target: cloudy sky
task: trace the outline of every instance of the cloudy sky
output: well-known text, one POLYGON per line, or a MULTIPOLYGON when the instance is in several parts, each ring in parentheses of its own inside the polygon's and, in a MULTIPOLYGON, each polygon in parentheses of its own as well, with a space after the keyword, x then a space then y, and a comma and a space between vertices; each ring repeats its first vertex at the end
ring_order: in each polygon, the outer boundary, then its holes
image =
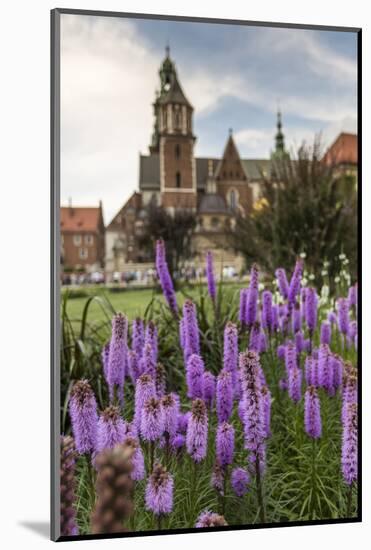
POLYGON ((287 147, 294 148, 304 140, 312 142, 314 134, 322 132, 324 144, 329 144, 340 131, 356 132, 357 48, 355 33, 287 29, 97 17, 74 15, 62 15, 61 50, 61 203, 66 205, 70 196, 75 205, 97 205, 100 198, 103 202, 105 221, 109 222, 138 185, 139 152, 147 154, 153 124, 152 105, 159 82, 158 69, 164 57, 165 46, 168 42, 184 92, 194 107, 194 130, 197 137, 196 156, 218 156, 222 154, 229 128, 232 129, 242 157, 249 158, 267 158, 273 146, 277 106, 281 107, 287 147))

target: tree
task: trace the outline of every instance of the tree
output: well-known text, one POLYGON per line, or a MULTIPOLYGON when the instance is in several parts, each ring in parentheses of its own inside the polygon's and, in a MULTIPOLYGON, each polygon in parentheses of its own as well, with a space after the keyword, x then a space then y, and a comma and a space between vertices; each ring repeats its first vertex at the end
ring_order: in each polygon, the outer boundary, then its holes
POLYGON ((322 159, 320 140, 316 138, 312 147, 303 144, 299 149, 296 158, 292 160, 287 156, 273 159, 271 174, 263 177, 260 199, 254 206, 250 214, 237 217, 235 229, 231 236, 235 250, 243 254, 247 262, 258 261, 263 269, 271 270, 279 266, 290 268, 299 254, 306 252, 306 267, 318 275, 325 259, 330 261, 330 271, 335 269, 333 259, 343 252, 350 260, 351 271, 356 272, 357 252, 357 196, 355 178, 346 176, 337 167, 325 163, 322 159))
POLYGON ((187 260, 191 259, 193 254, 192 245, 192 239, 194 230, 196 226, 196 216, 193 210, 177 208, 173 214, 161 206, 150 204, 147 213, 147 218, 144 233, 141 239, 141 246, 145 247, 147 251, 153 254, 156 240, 162 238, 166 244, 166 253, 169 269, 172 275, 179 273, 183 263, 187 260))

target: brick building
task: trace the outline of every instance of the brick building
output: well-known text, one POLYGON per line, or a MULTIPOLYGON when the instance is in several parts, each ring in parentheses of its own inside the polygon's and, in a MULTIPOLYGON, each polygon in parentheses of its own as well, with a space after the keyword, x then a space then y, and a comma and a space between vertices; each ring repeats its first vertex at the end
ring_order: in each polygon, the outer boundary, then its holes
POLYGON ((102 209, 102 203, 100 202, 98 207, 76 207, 71 204, 66 207, 61 207, 60 212, 61 242, 61 260, 62 270, 83 270, 90 272, 104 268, 105 246, 105 232, 102 209))
POLYGON ((167 47, 166 56, 159 70, 160 84, 153 106, 154 125, 148 154, 139 157, 139 191, 134 193, 115 216, 106 229, 106 272, 129 270, 131 265, 150 261, 140 246, 139 242, 146 222, 146 210, 151 203, 161 205, 171 212, 179 208, 192 209, 197 215, 197 225, 193 241, 195 254, 194 259, 195 264, 203 263, 205 251, 212 247, 216 263, 233 266, 238 269, 242 266, 242 259, 226 246, 226 234, 232 229, 236 212, 249 213, 259 198, 259 192, 262 176, 271 174, 272 160, 286 154, 280 113, 278 113, 275 147, 269 159, 242 159, 230 131, 221 157, 203 158, 195 157, 194 152, 196 137, 193 131, 193 108, 182 89, 175 66, 167 47))

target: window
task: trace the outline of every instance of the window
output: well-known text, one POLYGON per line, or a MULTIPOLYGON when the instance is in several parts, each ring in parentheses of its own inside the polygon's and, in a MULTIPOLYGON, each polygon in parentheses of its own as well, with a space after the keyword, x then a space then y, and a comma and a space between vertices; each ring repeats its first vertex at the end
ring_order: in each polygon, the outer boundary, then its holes
POLYGON ((175 147, 175 158, 178 159, 180 158, 181 154, 181 149, 179 144, 176 144, 175 147))
POLYGON ((217 217, 213 217, 211 220, 211 226, 215 228, 219 226, 219 219, 217 217))
POLYGON ((180 114, 178 109, 175 110, 174 121, 174 125, 175 129, 179 129, 180 127, 180 114))
POLYGON ((86 248, 80 248, 79 251, 79 258, 82 259, 87 259, 88 257, 88 249, 86 248))
POLYGON ((93 245, 94 239, 93 240, 93 235, 85 235, 85 244, 88 245, 93 245))
POLYGON ((73 238, 73 242, 75 246, 80 246, 81 244, 81 235, 74 235, 73 238))
POLYGON ((180 172, 176 172, 176 188, 180 188, 181 186, 181 176, 180 172))

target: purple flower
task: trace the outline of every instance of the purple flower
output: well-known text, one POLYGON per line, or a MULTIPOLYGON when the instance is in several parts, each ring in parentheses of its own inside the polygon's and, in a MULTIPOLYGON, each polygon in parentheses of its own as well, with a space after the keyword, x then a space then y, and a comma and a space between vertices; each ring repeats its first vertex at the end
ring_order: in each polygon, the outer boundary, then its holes
POLYGON ((144 340, 144 325, 142 320, 138 316, 132 323, 132 349, 136 354, 139 361, 143 350, 144 340))
POLYGON ((187 451, 196 463, 201 462, 206 457, 207 447, 208 424, 208 420, 205 403, 200 399, 193 400, 191 414, 188 422, 186 438, 186 443, 187 451))
POLYGON ((184 348, 185 360, 187 361, 191 354, 195 354, 200 355, 199 329, 197 321, 196 308, 195 304, 190 300, 186 300, 183 306, 184 330, 184 348))
POLYGON ((305 394, 304 415, 305 430, 308 435, 314 439, 320 438, 322 429, 321 418, 320 406, 320 402, 316 388, 313 386, 309 386, 306 390, 305 394))
POLYGON ((224 331, 224 335, 223 366, 225 370, 231 373, 232 381, 232 385, 235 392, 236 390, 237 378, 238 356, 238 333, 237 326, 229 321, 225 327, 224 331))
POLYGON ((285 269, 281 268, 278 268, 275 273, 278 285, 278 287, 282 297, 286 300, 288 298, 289 290, 289 286, 287 278, 285 269))
POLYGON ((204 400, 208 408, 212 408, 215 397, 216 391, 216 381, 215 376, 210 372, 205 370, 203 379, 204 395, 204 400))
POLYGON ((178 310, 176 299, 173 283, 171 278, 166 260, 166 254, 164 241, 161 239, 156 242, 156 269, 157 273, 162 289, 165 298, 168 304, 170 309, 176 314, 178 310))
POLYGON ((164 365, 161 363, 157 363, 155 371, 155 382, 156 394, 159 398, 166 394, 166 371, 164 365))
POLYGON ((135 389, 135 403, 134 424, 139 431, 142 423, 141 422, 142 410, 145 402, 151 398, 156 396, 155 382, 152 376, 148 374, 143 374, 138 378, 135 389))
POLYGON ((354 285, 354 286, 349 287, 348 294, 348 299, 349 307, 356 307, 357 305, 357 298, 358 298, 357 294, 358 290, 358 286, 356 282, 354 285))
POLYGON ((282 360, 285 360, 286 354, 286 346, 283 344, 281 344, 277 346, 277 357, 282 360))
POLYGON ((348 331, 349 321, 349 303, 347 299, 348 298, 339 298, 337 301, 338 323, 338 327, 340 332, 346 335, 348 331))
POLYGON ((301 398, 301 392, 302 372, 298 367, 294 367, 289 371, 288 376, 288 390, 289 396, 294 403, 297 403, 301 398))
POLYGON ((218 425, 216 437, 216 453, 217 459, 222 468, 232 464, 234 452, 235 431, 232 425, 227 423, 228 422, 224 422, 218 425))
POLYGON ((297 304, 296 305, 292 312, 292 331, 294 334, 299 331, 301 330, 301 318, 300 309, 297 304))
POLYGON ((228 420, 232 412, 233 406, 233 390, 231 373, 227 370, 223 369, 219 374, 217 378, 216 393, 216 403, 217 415, 219 423, 224 422, 228 420))
POLYGON ((225 472, 224 468, 218 463, 220 462, 215 462, 215 463, 212 470, 211 481, 211 486, 222 496, 224 496, 225 472))
POLYGON ((303 333, 301 331, 297 331, 295 335, 295 346, 297 354, 299 354, 305 349, 306 343, 303 333))
POLYGON ((246 301, 246 323, 248 327, 253 325, 257 318, 258 294, 258 287, 259 273, 257 265, 253 264, 251 268, 250 278, 250 282, 247 296, 246 301))
POLYGON ((157 329, 153 322, 149 321, 148 325, 146 326, 145 333, 144 342, 144 346, 149 345, 151 346, 153 357, 153 363, 157 364, 158 356, 158 336, 157 329))
POLYGON ((320 344, 318 352, 318 361, 319 381, 321 386, 326 389, 327 393, 333 394, 333 373, 331 368, 330 359, 330 350, 327 344, 320 344))
POLYGON ((259 370, 259 359, 256 353, 249 351, 240 353, 239 360, 239 369, 240 381, 243 397, 243 407, 244 429, 245 448, 250 451, 250 460, 258 466, 258 462, 263 461, 264 449, 265 426, 260 387, 259 370))
POLYGON ((301 280, 303 268, 303 263, 301 260, 297 260, 292 277, 290 283, 288 293, 288 300, 290 304, 294 304, 297 296, 300 290, 301 280))
POLYGON ((249 490, 250 478, 249 474, 247 470, 241 467, 237 467, 232 470, 231 477, 231 483, 233 490, 238 497, 244 496, 249 490))
POLYGON ((275 333, 278 329, 279 325, 279 309, 278 305, 274 304, 273 306, 272 304, 272 329, 275 333))
POLYGON ((75 383, 71 391, 69 405, 69 409, 76 450, 81 454, 93 452, 96 446, 98 416, 97 415, 97 403, 93 392, 87 380, 81 380, 75 383))
POLYGON ((242 326, 246 324, 246 308, 247 302, 248 290, 248 288, 241 289, 240 293, 239 312, 239 320, 242 326))
POLYGON ((128 350, 127 357, 127 368, 133 383, 135 383, 137 379, 140 375, 141 374, 139 364, 137 353, 133 350, 128 350))
POLYGON ((311 356, 310 355, 306 357, 305 362, 305 379, 308 386, 320 387, 319 386, 318 361, 311 356))
POLYGON ((336 389, 340 387, 342 383, 343 373, 343 362, 340 356, 339 356, 335 354, 331 354, 330 357, 330 368, 332 372, 332 378, 334 390, 336 391, 336 389))
POLYGON ((288 379, 290 375, 290 371, 297 367, 297 354, 296 347, 293 343, 292 341, 289 341, 285 347, 285 366, 288 379))
POLYGON ((342 454, 341 458, 342 466, 342 471, 344 482, 348 485, 352 485, 357 479, 358 440, 357 417, 357 403, 353 403, 347 403, 344 416, 343 424, 342 447, 342 454))
POLYGON ((343 399, 341 416, 343 424, 345 423, 346 412, 347 410, 348 404, 357 403, 357 393, 358 395, 357 386, 357 379, 355 375, 355 370, 352 369, 352 371, 347 373, 346 370, 342 399, 343 399))
POLYGON ((186 370, 187 394, 189 398, 203 398, 204 390, 204 364, 202 359, 197 354, 193 354, 187 359, 186 370))
POLYGON ((270 422, 271 418, 271 394, 267 386, 263 385, 261 389, 262 411, 263 419, 264 435, 266 439, 271 436, 270 422))
POLYGON ((262 327, 272 333, 273 328, 273 324, 272 301, 272 293, 267 290, 262 293, 262 327))
POLYGON ((194 527, 199 528, 204 528, 222 526, 226 526, 228 525, 224 517, 224 516, 218 514, 210 511, 203 511, 199 516, 194 527))
POLYGON ((175 436, 171 439, 170 443, 173 450, 176 451, 180 450, 185 444, 185 436, 182 434, 178 433, 174 435, 175 436))
POLYGON ((149 374, 155 378, 156 372, 156 363, 154 360, 154 352, 151 344, 147 342, 144 346, 142 353, 142 357, 139 363, 139 370, 141 374, 149 374))
POLYGON ((111 400, 114 399, 116 389, 118 393, 117 396, 121 401, 123 397, 123 391, 124 379, 126 372, 127 346, 127 336, 128 322, 126 316, 119 313, 113 317, 112 324, 112 335, 110 343, 110 349, 108 361, 107 375, 107 379, 109 387, 111 400))
POLYGON ((174 483, 173 478, 169 472, 164 467, 157 463, 154 467, 153 471, 148 480, 145 492, 145 500, 146 508, 151 511, 157 516, 171 513, 173 508, 173 493, 174 483))
POLYGON ((134 481, 142 481, 145 477, 145 465, 143 452, 137 438, 129 435, 124 440, 125 444, 130 446, 134 450, 131 459, 132 470, 130 473, 130 478, 134 481))
POLYGON ((186 433, 188 425, 188 423, 191 413, 189 410, 188 412, 184 413, 180 413, 178 414, 177 423, 177 427, 178 431, 182 433, 186 433))
POLYGON ((347 339, 347 344, 350 349, 355 342, 358 331, 358 326, 357 321, 351 321, 349 324, 348 328, 347 339))
POLYGON ((162 397, 161 402, 162 409, 163 413, 164 425, 164 432, 169 434, 170 438, 174 437, 176 433, 178 428, 179 406, 179 398, 175 393, 171 393, 162 397))
POLYGON ((317 294, 315 289, 311 287, 306 288, 305 311, 305 318, 308 329, 310 334, 313 334, 317 324, 317 317, 318 299, 317 294))
POLYGON ((320 336, 320 343, 330 345, 331 339, 331 325, 329 321, 323 321, 321 325, 320 336))
POLYGON ((214 275, 213 264, 213 257, 211 251, 208 251, 206 255, 206 270, 207 280, 208 292, 212 300, 215 302, 216 296, 216 287, 214 275))
POLYGON ((149 441, 154 441, 162 436, 164 429, 164 416, 163 411, 160 400, 154 397, 152 397, 144 403, 141 416, 141 429, 140 427, 141 434, 144 440, 149 441))
POLYGON ((101 414, 98 421, 96 451, 99 452, 105 449, 113 449, 118 444, 123 442, 128 429, 128 425, 123 419, 120 414, 119 408, 111 405, 104 410, 101 414))
POLYGON ((330 323, 331 324, 337 324, 337 316, 335 312, 333 311, 329 311, 327 315, 327 319, 330 323))
POLYGON ((260 354, 266 352, 268 348, 267 336, 266 335, 263 331, 260 331, 259 340, 259 344, 258 351, 260 354))
POLYGON ((260 342, 260 323, 256 321, 251 326, 249 342, 249 348, 250 350, 255 352, 259 352, 260 342))

